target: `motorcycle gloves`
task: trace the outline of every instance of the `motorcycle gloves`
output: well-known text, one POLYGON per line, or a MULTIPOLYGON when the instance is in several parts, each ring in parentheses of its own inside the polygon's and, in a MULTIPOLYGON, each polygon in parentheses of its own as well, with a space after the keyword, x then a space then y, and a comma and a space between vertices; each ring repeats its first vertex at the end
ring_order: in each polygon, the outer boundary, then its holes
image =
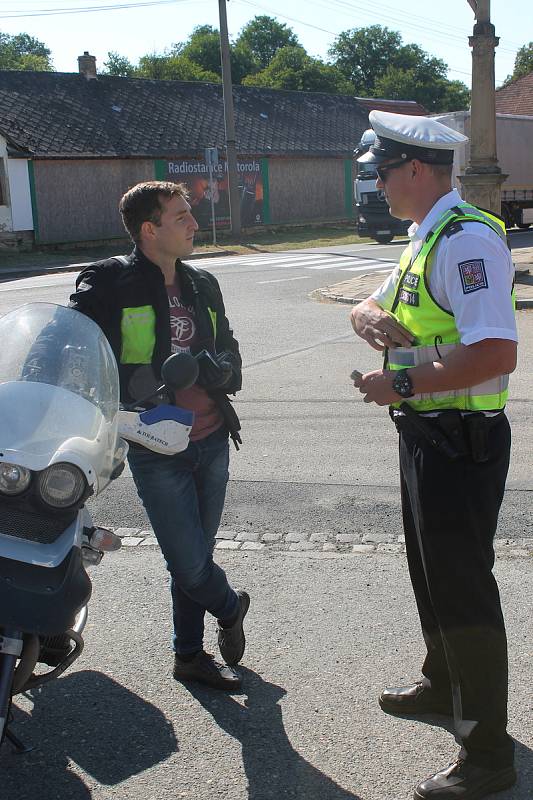
POLYGON ((231 380, 233 373, 231 362, 231 355, 226 352, 222 352, 213 356, 208 351, 204 350, 196 356, 199 368, 199 375, 197 381, 198 385, 207 390, 223 389, 231 380))

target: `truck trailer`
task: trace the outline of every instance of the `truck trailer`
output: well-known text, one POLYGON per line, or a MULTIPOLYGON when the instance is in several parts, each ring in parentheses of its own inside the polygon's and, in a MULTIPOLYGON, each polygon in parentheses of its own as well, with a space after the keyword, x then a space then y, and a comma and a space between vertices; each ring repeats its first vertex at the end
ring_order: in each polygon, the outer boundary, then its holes
MULTIPOLYGON (((508 175, 502 185, 501 212, 507 227, 528 228, 533 222, 533 156, 530 149, 533 138, 533 116, 496 114, 497 149, 498 162, 503 174, 508 175)), ((394 236, 406 234, 411 221, 401 221, 391 216, 383 193, 376 189, 376 170, 371 163, 357 163, 354 191, 356 206, 356 227, 358 235, 370 237, 381 243, 390 242, 394 236)), ((444 114, 432 115, 434 119, 470 137, 470 111, 458 111, 444 114)), ((464 173, 468 164, 470 146, 468 141, 456 150, 452 179, 452 184, 462 190, 458 176, 464 173)), ((356 160, 367 151, 374 141, 375 135, 373 129, 367 129, 353 154, 356 160)))

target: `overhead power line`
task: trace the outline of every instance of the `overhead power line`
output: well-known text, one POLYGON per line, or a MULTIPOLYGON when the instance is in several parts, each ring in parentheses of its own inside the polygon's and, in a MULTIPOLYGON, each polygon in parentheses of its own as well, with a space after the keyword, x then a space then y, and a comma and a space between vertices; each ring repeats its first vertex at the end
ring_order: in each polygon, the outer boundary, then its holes
POLYGON ((109 11, 165 5, 192 2, 198 2, 198 0, 141 0, 141 2, 115 3, 104 5, 95 6, 55 8, 43 8, 23 11, 17 10, 5 12, 0 15, 0 19, 8 19, 62 15, 109 11))

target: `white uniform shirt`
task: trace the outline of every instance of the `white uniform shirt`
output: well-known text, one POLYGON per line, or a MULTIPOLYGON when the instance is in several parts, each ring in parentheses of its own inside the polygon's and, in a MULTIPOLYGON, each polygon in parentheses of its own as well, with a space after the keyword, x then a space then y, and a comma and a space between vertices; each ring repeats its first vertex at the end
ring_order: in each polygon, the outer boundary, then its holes
MULTIPOLYGON (((490 338, 518 340, 516 322, 511 297, 514 267, 510 253, 505 243, 489 226, 473 222, 461 222, 462 230, 449 237, 443 235, 438 241, 429 283, 430 290, 437 303, 445 309, 452 312, 463 344, 468 345, 490 338)), ((414 222, 408 231, 414 257, 418 254, 428 233, 444 213, 462 201, 457 189, 453 189, 437 201, 419 226, 414 222)), ((381 286, 370 296, 380 307, 392 303, 398 284, 400 269, 398 265, 381 286)))

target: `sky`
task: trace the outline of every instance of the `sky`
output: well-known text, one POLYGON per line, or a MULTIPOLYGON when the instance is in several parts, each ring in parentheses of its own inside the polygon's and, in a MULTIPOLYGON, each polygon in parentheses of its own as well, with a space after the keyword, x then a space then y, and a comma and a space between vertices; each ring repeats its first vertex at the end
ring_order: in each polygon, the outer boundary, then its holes
MULTIPOLYGON (((218 0, 0 0, 0 32, 10 34, 25 32, 44 42, 52 52, 53 67, 60 72, 77 72, 77 56, 88 51, 97 58, 97 68, 101 69, 109 51, 116 51, 136 63, 143 54, 163 51, 174 43, 186 40, 195 26, 207 24, 219 28, 218 0)), ((443 59, 449 67, 448 77, 471 85, 471 51, 467 42, 474 23, 473 11, 466 0, 443 0, 439 2, 424 0, 386 0, 385 4, 370 0, 279 0, 230 0, 226 5, 230 38, 235 38, 243 26, 257 15, 269 15, 292 28, 309 54, 326 59, 328 49, 341 31, 378 24, 400 32, 405 43, 415 43, 432 55, 443 59)), ((500 85, 512 71, 517 49, 533 40, 533 17, 530 0, 492 0, 491 19, 501 40, 496 52, 496 86, 500 85)))

